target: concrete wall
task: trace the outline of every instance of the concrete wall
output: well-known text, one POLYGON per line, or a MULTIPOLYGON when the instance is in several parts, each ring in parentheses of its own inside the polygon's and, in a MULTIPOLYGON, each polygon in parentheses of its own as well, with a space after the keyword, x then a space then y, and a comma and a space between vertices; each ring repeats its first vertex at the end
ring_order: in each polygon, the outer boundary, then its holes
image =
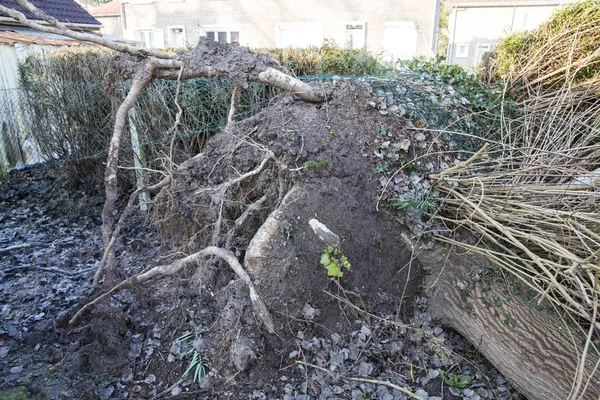
MULTIPOLYGON (((133 31, 141 29, 153 29, 156 35, 162 33, 165 47, 170 45, 168 27, 181 26, 185 27, 186 42, 190 45, 195 45, 201 36, 205 34, 204 28, 208 26, 239 26, 240 44, 256 48, 267 47, 276 47, 278 43, 278 24, 295 23, 309 23, 322 30, 322 37, 334 39, 343 46, 346 36, 346 25, 352 22, 366 22, 365 49, 376 53, 384 51, 384 26, 386 22, 403 21, 413 21, 416 28, 416 55, 432 56, 433 32, 437 0, 332 0, 325 2, 317 0, 132 0, 123 0, 126 29, 124 37, 134 39, 133 31)), ((398 37, 397 41, 402 41, 402 37, 398 37)))
POLYGON ((556 9, 557 5, 548 5, 530 6, 506 6, 458 7, 452 8, 449 18, 449 28, 450 43, 448 51, 447 62, 453 64, 457 64, 472 71, 480 61, 482 53, 488 45, 492 50, 496 42, 501 38, 512 32, 534 29, 550 16, 552 12, 556 9))
POLYGON ((102 26, 99 31, 103 34, 119 37, 123 37, 123 32, 121 20, 121 15, 96 15, 95 17, 98 21, 102 23, 102 26))

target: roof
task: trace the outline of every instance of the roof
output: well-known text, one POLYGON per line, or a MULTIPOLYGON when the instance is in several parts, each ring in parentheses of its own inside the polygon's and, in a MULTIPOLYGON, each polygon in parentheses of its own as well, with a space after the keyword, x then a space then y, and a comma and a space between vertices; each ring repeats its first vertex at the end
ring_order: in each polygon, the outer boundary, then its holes
POLYGON ((54 38, 46 37, 18 32, 6 30, 0 30, 0 43, 5 44, 13 45, 17 43, 22 44, 52 45, 61 46, 68 45, 75 46, 79 45, 79 42, 71 40, 65 40, 54 38))
POLYGON ((121 10, 120 7, 120 0, 113 0, 96 8, 95 8, 90 11, 90 14, 94 16, 111 15, 120 15, 121 10))
MULTIPOLYGON (((102 25, 83 8, 73 0, 29 0, 33 5, 62 22, 75 24, 98 25, 102 25)), ((16 3, 15 0, 0 0, 0 5, 17 10, 25 14, 25 16, 32 19, 37 19, 33 14, 16 3)), ((0 16, 7 16, 4 14, 0 13, 0 16)))

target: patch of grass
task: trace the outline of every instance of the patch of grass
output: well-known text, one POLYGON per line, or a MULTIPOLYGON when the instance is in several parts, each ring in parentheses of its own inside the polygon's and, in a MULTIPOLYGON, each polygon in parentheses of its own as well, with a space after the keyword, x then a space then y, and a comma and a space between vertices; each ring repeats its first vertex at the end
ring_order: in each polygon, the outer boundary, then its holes
POLYGON ((3 395, 0 395, 0 400, 26 400, 30 398, 28 392, 27 388, 24 386, 19 386, 9 390, 9 392, 3 395))

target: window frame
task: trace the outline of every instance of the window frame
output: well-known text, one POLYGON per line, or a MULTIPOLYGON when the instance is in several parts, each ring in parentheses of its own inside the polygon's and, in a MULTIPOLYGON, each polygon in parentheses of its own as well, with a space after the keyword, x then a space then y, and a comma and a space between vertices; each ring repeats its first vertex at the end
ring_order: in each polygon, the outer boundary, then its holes
POLYGON ((456 46, 455 54, 455 58, 465 59, 469 57, 470 48, 470 44, 468 43, 457 43, 456 46))
POLYGON ((173 39, 172 30, 176 29, 180 29, 182 30, 183 38, 183 47, 187 46, 188 41, 187 40, 187 34, 185 25, 170 25, 168 26, 167 27, 167 32, 168 42, 169 46, 173 46, 174 47, 173 39))
POLYGON ((214 40, 218 41, 218 32, 226 32, 227 36, 227 43, 232 43, 231 38, 231 32, 237 32, 239 38, 237 43, 240 43, 242 38, 241 27, 240 25, 202 25, 201 28, 201 36, 206 37, 209 32, 212 32, 214 35, 214 40))
POLYGON ((366 48, 366 21, 362 20, 364 21, 345 21, 343 25, 344 27, 344 41, 343 46, 346 47, 348 46, 348 43, 345 41, 348 30, 348 26, 351 25, 361 25, 362 27, 362 37, 363 45, 360 47, 355 47, 353 46, 350 48, 355 49, 359 49, 361 50, 366 48))

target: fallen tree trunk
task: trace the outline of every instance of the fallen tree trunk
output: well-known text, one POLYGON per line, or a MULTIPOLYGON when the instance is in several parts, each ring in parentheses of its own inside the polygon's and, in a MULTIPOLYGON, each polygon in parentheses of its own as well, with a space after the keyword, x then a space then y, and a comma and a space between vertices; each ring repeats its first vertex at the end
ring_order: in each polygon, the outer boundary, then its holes
POLYGON ((433 295, 431 307, 432 315, 458 331, 472 342, 483 355, 503 374, 508 381, 530 400, 598 399, 600 395, 600 372, 598 368, 599 358, 597 353, 585 350, 586 334, 572 326, 547 304, 538 304, 534 295, 518 282, 514 282, 505 276, 475 276, 494 270, 487 260, 471 255, 459 256, 451 249, 445 247, 434 252, 420 254, 419 260, 430 270, 429 289, 433 295))

